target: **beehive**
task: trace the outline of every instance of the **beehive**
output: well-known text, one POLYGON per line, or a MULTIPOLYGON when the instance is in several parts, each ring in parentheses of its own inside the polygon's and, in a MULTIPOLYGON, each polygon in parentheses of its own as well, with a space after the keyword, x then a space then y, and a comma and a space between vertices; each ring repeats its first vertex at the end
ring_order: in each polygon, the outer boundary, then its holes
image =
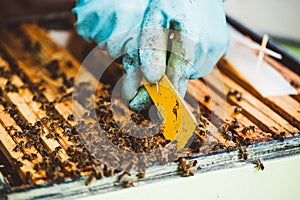
MULTIPOLYGON (((237 151, 239 155, 236 159, 241 160, 249 159, 245 150, 253 145, 275 140, 281 142, 298 136, 300 128, 300 96, 284 96, 268 98, 264 98, 249 85, 231 72, 229 67, 230 63, 224 59, 220 61, 218 65, 224 84, 225 93, 214 85, 213 80, 198 79, 190 81, 187 103, 197 102, 198 110, 193 110, 199 124, 196 129, 193 140, 188 148, 178 152, 171 141, 165 141, 158 125, 143 131, 142 136, 129 135, 128 131, 135 134, 139 134, 140 129, 134 129, 138 124, 147 126, 151 123, 148 117, 128 111, 121 102, 111 102, 112 87, 97 81, 90 72, 83 70, 85 75, 85 81, 76 81, 77 72, 80 68, 80 63, 65 49, 58 45, 49 38, 45 30, 34 24, 24 24, 18 27, 0 29, 0 108, 1 168, 3 189, 8 193, 12 193, 29 188, 56 183, 66 183, 71 180, 78 180, 82 177, 88 177, 98 179, 115 175, 120 176, 133 171, 144 173, 150 167, 158 163, 163 166, 170 162, 176 161, 181 157, 193 157, 201 155, 208 155, 212 153, 237 151), (88 98, 87 103, 73 93, 75 82, 88 98), (86 113, 84 119, 78 119, 74 107, 82 113, 86 113), (89 87, 91 83, 97 85, 94 95, 89 87), (90 104, 96 111, 96 116, 91 115, 90 104), (129 160, 125 152, 133 152, 129 160), (95 128, 94 117, 100 128, 95 128), (112 112, 114 106, 117 107, 117 113, 112 112), (148 156, 150 151, 155 156, 148 156)), ((300 76, 271 58, 265 59, 300 91, 300 76)), ((181 175, 192 175, 183 170, 179 168, 181 175)), ((195 167, 200 166, 194 163, 195 167)))

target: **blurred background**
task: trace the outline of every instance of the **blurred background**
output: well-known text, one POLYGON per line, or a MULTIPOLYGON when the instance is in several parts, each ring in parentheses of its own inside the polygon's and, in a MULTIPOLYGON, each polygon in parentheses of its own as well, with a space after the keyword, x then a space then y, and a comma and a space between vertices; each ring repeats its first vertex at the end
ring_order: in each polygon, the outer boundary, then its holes
MULTIPOLYGON (((225 4, 226 11, 228 14, 252 29, 260 33, 267 33, 274 39, 285 47, 300 59, 300 0, 284 0, 286 1, 278 0, 227 0, 225 4)), ((48 15, 48 18, 51 18, 53 14, 59 13, 61 18, 71 17, 71 10, 75 3, 75 0, 1 0, 0 13, 0 22, 4 23, 9 20, 16 21, 23 19, 31 19, 32 17, 48 15)))
POLYGON ((300 0, 284 0, 286 1, 278 0, 227 0, 225 4, 226 13, 244 24, 253 30, 261 34, 266 33, 272 36, 273 39, 284 46, 291 52, 299 58, 300 58, 300 0))

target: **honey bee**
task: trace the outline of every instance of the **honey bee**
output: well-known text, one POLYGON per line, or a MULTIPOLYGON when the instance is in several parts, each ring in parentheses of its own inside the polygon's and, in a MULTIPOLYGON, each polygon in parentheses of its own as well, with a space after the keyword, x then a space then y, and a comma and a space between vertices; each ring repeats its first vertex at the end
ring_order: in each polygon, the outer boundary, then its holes
POLYGON ((187 162, 187 160, 183 158, 180 158, 179 161, 178 169, 179 173, 182 177, 186 177, 193 176, 194 174, 193 168, 196 166, 197 162, 196 160, 193 160, 189 162, 187 162))
POLYGON ((123 180, 122 183, 122 187, 124 188, 128 188, 134 186, 134 181, 131 179, 126 179, 128 180, 123 180))
POLYGON ((67 118, 68 120, 73 121, 75 120, 75 118, 74 114, 69 114, 67 118))
POLYGON ((264 165, 261 160, 262 159, 256 158, 254 162, 252 163, 256 165, 254 167, 257 171, 262 170, 263 171, 265 167, 264 166, 264 165))
POLYGON ((65 63, 68 68, 73 68, 74 66, 72 61, 68 60, 67 59, 66 63, 65 63))
POLYGON ((241 132, 244 134, 246 134, 250 129, 251 128, 245 127, 244 127, 241 132))
POLYGON ((26 172, 26 182, 31 185, 32 184, 33 184, 32 178, 32 174, 30 172, 26 172))
POLYGON ((227 94, 228 96, 237 95, 238 93, 238 91, 233 89, 230 89, 227 94))
POLYGON ((236 97, 237 101, 241 101, 242 99, 242 93, 238 93, 237 95, 236 93, 236 97))
POLYGON ((90 185, 90 184, 93 180, 94 179, 94 175, 89 175, 85 182, 86 187, 87 186, 90 185))
POLYGON ((239 124, 236 118, 235 118, 232 120, 232 124, 233 128, 239 128, 239 124))
POLYGON ((206 102, 209 102, 211 98, 209 95, 206 95, 204 98, 205 103, 206 102))
POLYGON ((241 159, 247 160, 248 158, 248 151, 245 149, 247 148, 239 147, 239 155, 238 155, 240 160, 241 159))
POLYGON ((237 106, 237 107, 234 108, 234 113, 238 113, 242 112, 242 108, 237 106))
POLYGON ((144 172, 146 171, 141 171, 143 172, 139 172, 136 176, 140 179, 143 179, 144 178, 146 173, 144 172))

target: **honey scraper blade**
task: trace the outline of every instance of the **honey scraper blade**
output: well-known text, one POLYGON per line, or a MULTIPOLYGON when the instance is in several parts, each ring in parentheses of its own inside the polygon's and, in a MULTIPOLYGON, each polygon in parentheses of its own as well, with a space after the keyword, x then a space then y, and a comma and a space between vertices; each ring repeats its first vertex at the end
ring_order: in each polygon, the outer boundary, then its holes
POLYGON ((191 111, 188 108, 186 104, 182 98, 179 95, 166 75, 164 75, 157 86, 157 84, 150 84, 144 82, 144 86, 148 92, 152 100, 157 108, 163 119, 163 125, 162 132, 166 140, 172 140, 170 141, 177 140, 177 148, 180 149, 184 148, 187 143, 193 134, 196 126, 197 122, 191 111))

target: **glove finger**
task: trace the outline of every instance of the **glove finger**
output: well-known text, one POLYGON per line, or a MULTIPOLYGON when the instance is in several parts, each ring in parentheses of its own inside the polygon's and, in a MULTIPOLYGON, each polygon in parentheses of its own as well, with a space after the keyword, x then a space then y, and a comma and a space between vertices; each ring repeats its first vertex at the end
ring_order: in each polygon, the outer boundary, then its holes
POLYGON ((185 38, 183 37, 181 32, 182 28, 178 22, 174 21, 170 23, 173 30, 170 34, 170 39, 172 44, 172 48, 168 63, 166 74, 172 83, 174 87, 178 92, 181 97, 184 98, 188 86, 188 82, 191 66, 194 60, 194 56, 193 55, 189 55, 189 59, 186 58, 188 51, 192 52, 195 50, 195 46, 186 41, 186 43, 184 43, 185 38), (187 47, 187 44, 191 44, 187 47))
POLYGON ((142 88, 139 88, 137 95, 131 100, 129 104, 129 108, 134 111, 139 112, 146 110, 148 110, 153 103, 153 102, 150 97, 145 87, 140 87, 142 88))
POLYGON ((125 75, 123 81, 122 88, 122 92, 123 96, 125 99, 130 101, 129 104, 129 108, 134 111, 139 112, 149 109, 149 107, 153 104, 151 99, 144 87, 143 87, 139 89, 141 80, 142 79, 142 75, 141 71, 139 67, 139 62, 137 44, 137 38, 129 41, 125 44, 125 53, 123 57, 123 68, 125 72, 125 75))
POLYGON ((125 73, 122 86, 122 92, 123 96, 126 100, 130 100, 134 98, 140 85, 141 77, 142 77, 140 71, 138 67, 139 66, 139 62, 137 44, 137 39, 130 39, 125 45, 123 58, 122 63, 123 61, 123 68, 125 72, 125 73))
POLYGON ((152 0, 149 4, 147 9, 145 13, 144 20, 142 25, 141 36, 140 41, 139 54, 141 65, 141 69, 146 80, 150 83, 154 83, 159 81, 165 72, 166 66, 167 47, 168 39, 168 30, 164 28, 168 27, 166 23, 167 22, 166 17, 161 11, 159 7, 159 0, 152 0))

